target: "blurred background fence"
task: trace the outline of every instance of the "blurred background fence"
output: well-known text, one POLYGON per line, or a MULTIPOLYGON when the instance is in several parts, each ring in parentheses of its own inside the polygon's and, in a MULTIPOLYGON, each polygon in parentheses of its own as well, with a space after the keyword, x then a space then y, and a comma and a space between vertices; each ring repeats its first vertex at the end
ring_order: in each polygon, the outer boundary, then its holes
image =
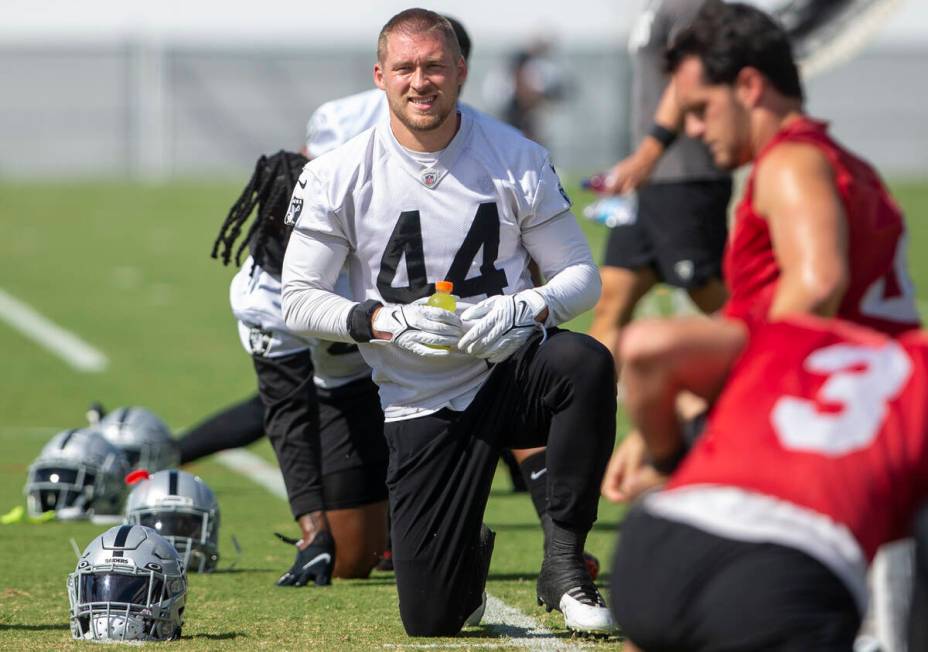
MULTIPOLYGON (((371 87, 372 49, 366 48, 230 47, 226 45, 200 48, 139 40, 115 45, 46 43, 4 44, 0 40, 0 179, 115 177, 154 181, 187 176, 205 177, 239 175, 250 167, 258 153, 283 148, 295 149, 302 145, 307 117, 322 102, 371 87)), ((837 135, 851 147, 870 158, 885 175, 916 176, 928 169, 928 84, 924 82, 928 47, 910 43, 903 48, 884 43, 871 46, 851 61, 808 81, 809 110, 832 120, 837 135)), ((547 106, 542 117, 542 136, 560 169, 587 172, 603 168, 628 150, 627 115, 629 68, 627 51, 617 44, 615 48, 562 46, 556 58, 569 82, 563 99, 547 106)), ((499 103, 486 77, 498 74, 512 52, 477 47, 463 98, 477 107, 495 113, 499 103)))

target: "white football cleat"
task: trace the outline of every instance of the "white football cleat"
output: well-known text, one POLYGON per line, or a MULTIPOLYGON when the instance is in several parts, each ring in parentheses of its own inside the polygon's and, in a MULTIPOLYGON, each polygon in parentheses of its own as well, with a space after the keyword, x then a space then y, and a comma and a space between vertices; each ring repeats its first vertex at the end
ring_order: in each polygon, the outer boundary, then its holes
POLYGON ((591 584, 584 587, 579 586, 569 590, 560 598, 559 609, 564 616, 567 628, 573 631, 598 635, 608 635, 616 632, 617 628, 611 613, 595 586, 591 584))

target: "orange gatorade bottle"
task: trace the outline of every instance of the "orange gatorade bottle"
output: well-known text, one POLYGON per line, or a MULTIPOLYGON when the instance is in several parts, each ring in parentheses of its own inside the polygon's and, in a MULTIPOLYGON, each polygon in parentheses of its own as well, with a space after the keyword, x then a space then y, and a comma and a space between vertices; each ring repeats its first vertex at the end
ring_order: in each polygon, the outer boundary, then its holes
MULTIPOLYGON (((436 292, 427 300, 427 305, 440 308, 454 313, 456 309, 456 297, 452 294, 453 288, 453 284, 451 281, 443 280, 435 282, 436 292)), ((451 348, 447 346, 433 345, 428 345, 432 348, 446 350, 451 348)))

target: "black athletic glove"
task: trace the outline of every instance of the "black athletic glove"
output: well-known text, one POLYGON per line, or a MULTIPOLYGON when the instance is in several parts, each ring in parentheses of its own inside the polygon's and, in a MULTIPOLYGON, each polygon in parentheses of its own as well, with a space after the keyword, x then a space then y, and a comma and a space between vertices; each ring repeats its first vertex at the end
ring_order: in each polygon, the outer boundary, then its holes
MULTIPOLYGON (((311 581, 317 586, 330 585, 335 562, 335 547, 334 540, 329 532, 323 531, 318 533, 310 544, 303 550, 298 550, 292 567, 277 580, 276 586, 290 586, 299 587, 304 586, 311 581)), ((283 542, 295 544, 297 540, 275 533, 283 542)))

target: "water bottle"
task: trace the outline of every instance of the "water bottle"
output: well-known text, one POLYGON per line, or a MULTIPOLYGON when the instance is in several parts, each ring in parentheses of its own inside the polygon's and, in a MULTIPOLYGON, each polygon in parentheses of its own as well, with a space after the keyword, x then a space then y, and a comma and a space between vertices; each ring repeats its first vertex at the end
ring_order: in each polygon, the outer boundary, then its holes
MULTIPOLYGON (((453 284, 451 281, 444 280, 435 282, 436 292, 427 299, 427 305, 443 309, 453 313, 456 309, 456 297, 452 294, 453 288, 453 284)), ((434 345, 426 345, 433 349, 450 350, 450 346, 434 345)))
POLYGON ((586 218, 611 228, 618 226, 632 224, 636 221, 637 213, 637 197, 634 192, 623 195, 605 196, 593 202, 584 208, 583 213, 586 218))

